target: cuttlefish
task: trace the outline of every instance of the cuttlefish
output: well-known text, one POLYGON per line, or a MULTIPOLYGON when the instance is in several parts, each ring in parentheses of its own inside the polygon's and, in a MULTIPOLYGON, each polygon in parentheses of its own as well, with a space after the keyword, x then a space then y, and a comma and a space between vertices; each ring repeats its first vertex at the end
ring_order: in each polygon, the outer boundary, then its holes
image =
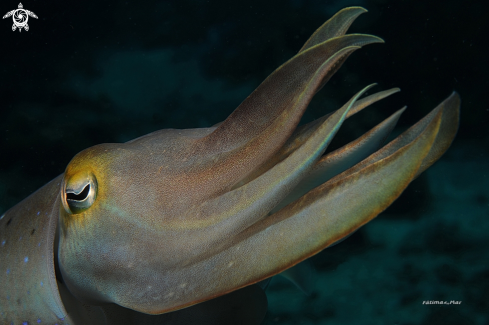
POLYGON ((316 30, 296 55, 278 68, 221 123, 208 128, 160 130, 122 144, 109 143, 93 146, 77 154, 63 173, 2 215, 0 219, 0 307, 2 324, 260 324, 266 310, 266 298, 258 283, 295 265, 347 236, 371 220, 390 205, 416 177, 436 161, 449 147, 457 131, 460 100, 455 92, 417 123, 386 145, 386 140, 404 109, 399 110, 359 138, 325 155, 326 148, 344 121, 373 103, 396 92, 398 88, 378 92, 362 97, 373 85, 361 90, 339 109, 307 124, 297 126, 309 102, 353 52, 368 44, 384 42, 379 37, 346 33, 352 21, 367 10, 359 7, 343 9, 316 30))

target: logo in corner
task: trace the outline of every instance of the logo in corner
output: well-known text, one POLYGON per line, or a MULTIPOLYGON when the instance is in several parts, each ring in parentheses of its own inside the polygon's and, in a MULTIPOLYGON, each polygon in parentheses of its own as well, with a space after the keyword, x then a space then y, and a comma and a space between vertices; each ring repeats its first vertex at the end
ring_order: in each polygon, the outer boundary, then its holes
POLYGON ((23 27, 27 32, 29 29, 29 27, 27 23, 28 22, 28 18, 29 16, 37 19, 38 17, 31 11, 23 9, 23 7, 22 3, 19 3, 18 8, 9 12, 3 16, 3 19, 7 18, 11 16, 12 16, 13 20, 12 31, 16 31, 17 27, 20 33, 23 27))

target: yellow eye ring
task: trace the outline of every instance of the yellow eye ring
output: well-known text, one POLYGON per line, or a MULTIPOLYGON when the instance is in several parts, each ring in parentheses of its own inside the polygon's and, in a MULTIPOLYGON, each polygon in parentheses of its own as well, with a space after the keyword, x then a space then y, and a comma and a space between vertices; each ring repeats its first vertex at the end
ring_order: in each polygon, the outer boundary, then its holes
POLYGON ((70 214, 77 214, 86 210, 92 206, 95 201, 97 196, 98 186, 95 176, 90 172, 80 172, 68 178, 65 177, 61 191, 62 203, 66 212, 70 214))

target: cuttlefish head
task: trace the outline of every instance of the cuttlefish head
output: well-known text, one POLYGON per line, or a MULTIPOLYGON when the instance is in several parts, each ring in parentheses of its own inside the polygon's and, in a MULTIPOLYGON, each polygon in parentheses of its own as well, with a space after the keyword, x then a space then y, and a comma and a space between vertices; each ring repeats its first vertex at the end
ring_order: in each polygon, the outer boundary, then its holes
POLYGON ((383 42, 378 37, 360 34, 344 35, 353 20, 366 10, 354 6, 340 11, 314 33, 297 55, 277 69, 223 123, 211 128, 179 130, 161 130, 123 144, 103 144, 85 150, 75 156, 66 169, 60 195, 62 204, 60 208, 58 261, 62 276, 70 292, 80 300, 95 304, 113 303, 145 313, 158 314, 178 309, 216 297, 272 276, 316 253, 357 229, 386 208, 419 173, 433 163, 449 146, 458 126, 458 95, 454 94, 417 124, 379 151, 402 111, 397 112, 362 137, 338 150, 323 156, 328 145, 345 119, 372 103, 397 91, 393 89, 359 99, 370 86, 357 93, 342 107, 332 113, 301 127, 296 127, 312 97, 338 69, 352 52, 367 44, 383 42))

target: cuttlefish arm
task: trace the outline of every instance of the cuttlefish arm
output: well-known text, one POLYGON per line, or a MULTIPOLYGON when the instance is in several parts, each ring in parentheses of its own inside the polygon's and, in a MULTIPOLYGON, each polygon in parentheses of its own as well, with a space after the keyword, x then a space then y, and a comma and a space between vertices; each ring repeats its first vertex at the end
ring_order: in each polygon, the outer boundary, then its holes
MULTIPOLYGON (((233 244, 227 249, 211 257, 180 270, 170 282, 175 283, 188 283, 188 280, 205 273, 208 282, 199 284, 194 288, 193 292, 205 292, 200 299, 218 292, 222 294, 229 291, 239 283, 245 284, 254 282, 273 275, 307 258, 359 228, 377 215, 395 200, 418 172, 422 163, 431 150, 445 118, 458 112, 458 106, 449 106, 446 111, 438 110, 421 132, 414 130, 405 136, 414 138, 411 142, 401 147, 393 153, 373 162, 354 173, 332 179, 276 213, 258 222, 233 238, 233 244)), ((178 286, 174 286, 172 291, 176 296, 179 292, 178 286)), ((448 100, 452 105, 458 100, 454 94, 455 100, 448 100)), ((399 145, 398 141, 393 143, 390 147, 399 145)))
POLYGON ((289 195, 278 204, 270 213, 274 213, 288 204, 298 199, 312 189, 324 183, 338 174, 352 167, 382 147, 386 139, 393 129, 405 108, 403 108, 393 114, 385 120, 356 140, 322 157, 289 195))
POLYGON ((348 29, 357 17, 362 14, 367 12, 366 8, 358 7, 349 7, 341 10, 328 20, 314 32, 311 36, 305 43, 299 52, 303 51, 326 40, 344 35, 348 29))
MULTIPOLYGON (((383 43, 382 39, 370 35, 356 34, 343 36, 351 24, 361 13, 367 12, 364 8, 356 7, 350 7, 342 10, 322 25, 307 41, 298 54, 278 68, 249 96, 236 109, 214 132, 201 141, 208 144, 204 147, 209 151, 212 147, 219 146, 218 151, 226 151, 244 144, 262 132, 284 111, 299 111, 299 115, 304 112, 306 101, 295 102, 295 98, 303 93, 303 87, 321 64, 328 60, 340 50, 350 46, 362 46, 373 43, 383 43), (305 51, 319 45, 316 49, 307 53, 305 51)), ((339 69, 346 59, 346 56, 337 56, 329 65, 322 79, 327 80, 339 69)))
MULTIPOLYGON (((247 300, 263 301, 263 293, 257 285, 247 288, 298 263, 350 234, 376 216, 398 197, 410 182, 442 155, 454 138, 458 125, 459 96, 454 93, 423 119, 384 147, 380 148, 400 115, 400 110, 360 138, 335 151, 323 156, 330 141, 347 118, 372 103, 396 91, 395 89, 360 98, 370 86, 357 93, 340 109, 297 129, 300 118, 313 96, 354 51, 366 44, 382 42, 379 38, 367 35, 343 35, 353 20, 366 10, 356 7, 343 10, 318 29, 299 52, 264 81, 224 122, 213 128, 185 130, 161 130, 123 144, 103 144, 89 148, 76 155, 67 167, 65 173, 7 212, 0 222, 0 255, 5 276, 0 278, 0 284, 8 294, 0 295, 1 317, 8 321, 38 321, 71 325, 71 320, 115 324, 148 321, 139 313, 161 314, 187 308, 180 312, 156 317, 167 320, 174 315, 202 318, 199 307, 189 307, 201 303, 208 304, 206 310, 219 310, 222 301, 232 300, 240 305, 247 300), (205 302, 237 290, 234 298, 205 302), (56 278, 55 262, 59 265, 60 278, 56 278)), ((263 303, 248 306, 254 316, 247 324, 257 324, 263 316, 263 303)))
MULTIPOLYGON (((304 143, 311 135, 332 113, 315 120, 305 125, 298 127, 291 136, 277 153, 258 168, 252 173, 235 185, 235 187, 241 186, 251 180, 256 178, 283 160, 304 143)), ((353 151, 361 151, 365 154, 356 154, 356 162, 358 162, 381 147, 385 139, 391 132, 404 109, 402 109, 380 124, 375 128, 364 135, 354 143, 348 145, 349 150, 337 150, 334 155, 338 157, 352 156, 353 151)), ((347 119, 372 104, 399 91, 399 87, 388 90, 379 92, 356 101, 346 115, 347 119)), ((343 168, 348 168, 353 165, 343 164, 343 168)), ((334 160, 341 164, 339 159, 334 160)), ((328 160, 332 160, 330 154, 328 160)), ((322 160, 326 160, 323 156, 322 160)))

